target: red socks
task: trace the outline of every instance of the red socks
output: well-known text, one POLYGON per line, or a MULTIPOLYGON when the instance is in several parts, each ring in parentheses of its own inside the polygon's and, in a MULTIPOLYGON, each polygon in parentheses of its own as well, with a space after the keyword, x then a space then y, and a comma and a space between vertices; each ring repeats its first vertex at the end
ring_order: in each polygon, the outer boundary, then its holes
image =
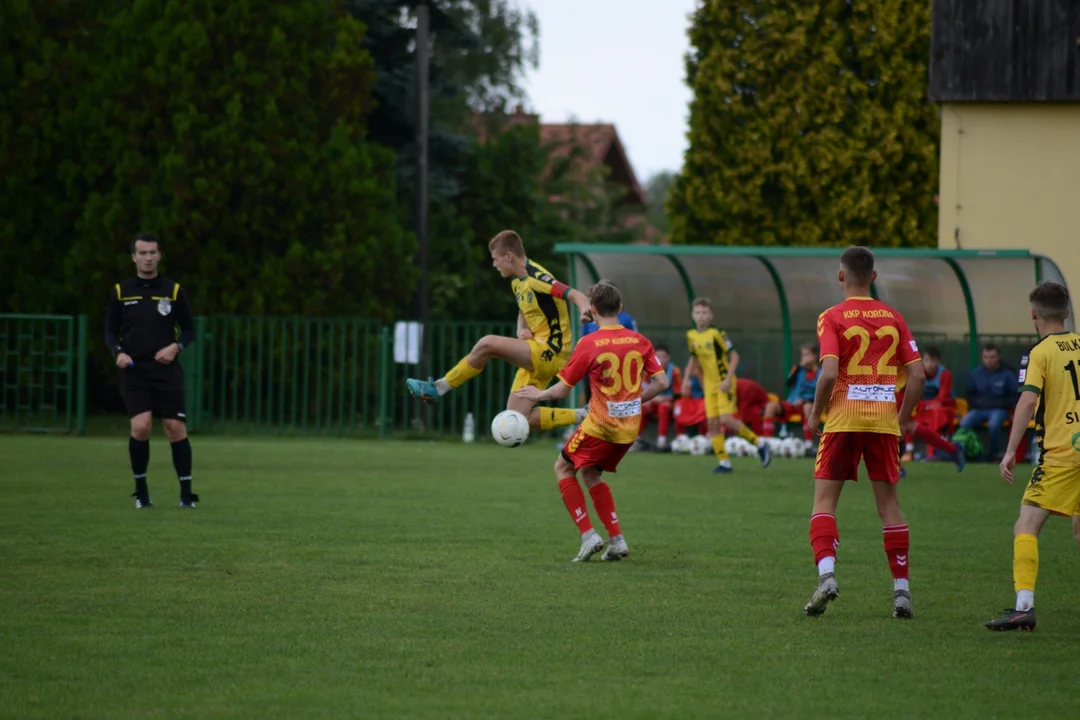
MULTIPOLYGON (((589 532, 593 527, 587 509, 584 494, 577 478, 565 478, 559 481, 559 489, 565 504, 573 520, 582 534, 589 532)), ((620 535, 621 531, 612 494, 609 486, 604 481, 589 489, 593 505, 608 533, 609 537, 620 535)))
POLYGON ((931 447, 941 450, 951 456, 955 456, 957 449, 956 445, 942 437, 936 432, 925 426, 918 425, 914 433, 914 437, 931 447))
POLYGON ((901 525, 891 525, 883 526, 883 535, 884 547, 894 580, 908 579, 909 529, 907 524, 901 525))
POLYGON ((657 406, 658 420, 658 434, 662 437, 667 437, 669 429, 672 411, 672 408, 670 404, 664 403, 657 406))
POLYGON ((559 481, 559 489, 565 504, 573 520, 583 535, 594 528, 588 515, 584 494, 579 483, 576 478, 565 478, 559 481))
POLYGON ((601 482, 589 489, 593 505, 608 533, 609 537, 614 537, 621 534, 619 523, 612 494, 610 488, 606 482, 601 482))
POLYGON ((810 523, 809 536, 815 559, 815 563, 819 563, 824 557, 835 557, 839 543, 837 526, 835 516, 827 513, 818 513, 811 516, 810 523))
POLYGON ((776 423, 772 417, 765 417, 762 421, 762 426, 763 434, 767 437, 776 437, 776 423))
POLYGON ((804 424, 803 427, 804 440, 813 442, 814 437, 814 429, 810 428, 808 425, 804 424))

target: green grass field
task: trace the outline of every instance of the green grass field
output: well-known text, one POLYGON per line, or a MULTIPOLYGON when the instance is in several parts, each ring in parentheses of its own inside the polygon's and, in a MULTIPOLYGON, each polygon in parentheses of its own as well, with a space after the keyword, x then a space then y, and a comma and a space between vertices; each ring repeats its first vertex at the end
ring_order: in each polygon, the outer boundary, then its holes
POLYGON ((490 444, 194 438, 198 511, 180 511, 166 442, 154 436, 150 480, 156 509, 136 512, 131 504, 125 440, 0 436, 0 715, 6 718, 355 717, 424 718, 951 717, 1067 717, 1076 703, 1076 649, 1080 636, 1080 556, 1067 521, 1052 518, 1042 538, 1038 630, 1032 634, 991 634, 981 624, 1011 602, 1011 530, 1022 488, 1004 486, 992 466, 972 466, 961 477, 945 464, 912 465, 901 492, 912 534, 913 622, 891 619, 891 582, 868 483, 849 487, 840 509, 839 599, 821 619, 800 614, 817 578, 806 536, 812 489, 810 461, 777 460, 767 472, 745 459, 732 477, 713 477, 709 459, 633 453, 611 482, 632 556, 622 563, 570 564, 579 542, 551 475, 555 449, 548 441, 509 451, 490 444))

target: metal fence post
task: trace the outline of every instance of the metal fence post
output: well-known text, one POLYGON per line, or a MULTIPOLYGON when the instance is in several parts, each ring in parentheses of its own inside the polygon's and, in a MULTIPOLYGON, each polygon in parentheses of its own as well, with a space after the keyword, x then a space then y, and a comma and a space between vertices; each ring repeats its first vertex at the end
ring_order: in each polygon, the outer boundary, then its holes
POLYGON ((389 378, 392 347, 392 338, 389 326, 384 326, 380 331, 378 380, 379 408, 379 437, 385 436, 389 419, 390 382, 389 378))
POLYGON ((76 399, 76 428, 78 436, 84 436, 86 431, 87 395, 88 395, 87 378, 88 338, 88 317, 85 313, 77 316, 77 336, 76 361, 77 376, 75 385, 76 399))

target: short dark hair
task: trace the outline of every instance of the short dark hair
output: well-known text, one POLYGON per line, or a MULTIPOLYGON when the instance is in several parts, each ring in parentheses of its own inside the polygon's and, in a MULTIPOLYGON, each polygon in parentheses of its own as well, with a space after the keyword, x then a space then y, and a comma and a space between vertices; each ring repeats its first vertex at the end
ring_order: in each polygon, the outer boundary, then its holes
POLYGON ((161 243, 155 235, 150 233, 138 233, 130 240, 130 251, 134 254, 136 250, 136 243, 140 241, 156 243, 159 253, 161 250, 161 243))
POLYGON ((1000 351, 998 347, 992 343, 984 344, 981 350, 983 352, 997 352, 1000 356, 1000 351))
POLYGON ((1029 295, 1029 301, 1039 317, 1046 320, 1062 322, 1068 317, 1070 300, 1068 291, 1062 284, 1048 280, 1039 284, 1029 295))
POLYGON ((922 351, 922 355, 931 359, 939 361, 941 360, 941 354, 940 350, 936 347, 931 346, 922 351))
POLYGON ((800 350, 811 350, 815 356, 819 356, 820 352, 819 346, 813 343, 805 343, 800 346, 800 350))
POLYGON ((873 281, 874 265, 874 256, 871 250, 862 246, 851 246, 841 255, 841 263, 846 272, 852 276, 852 280, 863 285, 868 285, 873 281))
POLYGON ((696 297, 692 303, 692 307, 702 306, 711 309, 711 302, 709 298, 705 297, 696 297))
POLYGON ((658 352, 662 351, 667 353, 670 355, 671 353, 670 348, 665 344, 661 343, 661 344, 654 345, 654 350, 658 352))
POLYGON ((612 284, 607 282, 600 282, 589 288, 589 298, 590 302, 601 316, 610 317, 617 315, 622 304, 621 298, 621 294, 618 288, 612 284))

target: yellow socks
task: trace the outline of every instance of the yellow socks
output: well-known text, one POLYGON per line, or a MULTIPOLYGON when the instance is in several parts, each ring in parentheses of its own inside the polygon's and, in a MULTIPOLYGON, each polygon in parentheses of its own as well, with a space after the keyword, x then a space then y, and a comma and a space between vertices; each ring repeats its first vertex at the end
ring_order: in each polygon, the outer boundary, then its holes
POLYGON ((724 434, 720 433, 715 435, 711 439, 712 446, 718 462, 722 463, 729 460, 729 457, 725 447, 725 439, 724 434))
POLYGON ((1038 540, 1036 536, 1028 534, 1019 534, 1014 537, 1014 558, 1013 562, 1014 588, 1017 593, 1024 590, 1034 593, 1036 579, 1038 571, 1038 540))
POLYGON ((758 437, 747 425, 743 424, 737 432, 738 436, 746 440, 756 446, 758 441, 758 437))
POLYGON ((539 408, 540 414, 540 428, 542 432, 556 428, 575 424, 576 420, 576 410, 571 408, 553 408, 544 407, 539 408))
POLYGON ((445 381, 450 388, 458 388, 466 382, 480 374, 484 368, 474 368, 467 362, 467 358, 464 358, 452 369, 445 375, 445 381))

